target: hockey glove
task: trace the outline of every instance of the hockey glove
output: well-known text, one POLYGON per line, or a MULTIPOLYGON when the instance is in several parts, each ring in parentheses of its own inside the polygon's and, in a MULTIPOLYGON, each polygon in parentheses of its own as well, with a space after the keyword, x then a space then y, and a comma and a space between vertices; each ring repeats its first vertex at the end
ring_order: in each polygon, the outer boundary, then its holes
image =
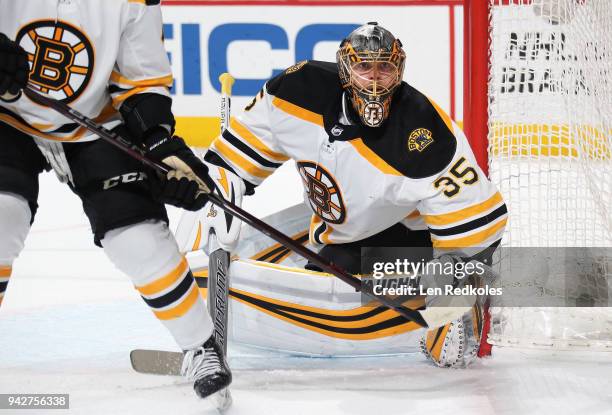
MULTIPOLYGON (((202 233, 204 241, 209 241, 211 233, 215 234, 219 247, 231 253, 237 246, 241 225, 240 221, 217 207, 210 202, 208 202, 203 210, 202 219, 202 233)), ((225 199, 240 207, 246 189, 244 181, 238 176, 230 171, 212 164, 208 163, 210 176, 215 184, 217 194, 221 195, 225 199)), ((210 255, 210 246, 207 242, 207 250, 210 255)))
POLYGON ((214 186, 212 181, 208 174, 208 167, 192 151, 185 143, 183 139, 177 136, 170 137, 166 130, 161 127, 147 136, 144 142, 147 156, 155 160, 162 162, 171 169, 165 177, 158 177, 153 179, 153 191, 156 198, 161 201, 187 210, 196 211, 201 209, 207 201, 206 196, 214 186))
POLYGON ((0 99, 6 102, 12 102, 17 100, 21 94, 21 90, 27 86, 29 75, 29 67, 27 54, 24 49, 5 35, 0 32, 0 99))

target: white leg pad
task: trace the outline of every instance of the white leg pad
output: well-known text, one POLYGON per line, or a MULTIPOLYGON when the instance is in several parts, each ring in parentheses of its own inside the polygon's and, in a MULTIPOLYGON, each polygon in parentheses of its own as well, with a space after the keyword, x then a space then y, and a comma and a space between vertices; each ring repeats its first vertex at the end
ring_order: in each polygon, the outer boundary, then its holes
POLYGON ((185 351, 202 345, 212 334, 212 322, 206 307, 184 258, 180 253, 175 239, 165 223, 154 220, 124 227, 107 232, 102 242, 106 254, 116 267, 129 276, 144 298, 149 301, 152 310, 171 333, 181 348, 185 351), (186 287, 188 283, 185 279, 191 281, 188 290, 184 291, 181 287, 186 287), (171 296, 177 292, 185 292, 178 296, 171 296), (174 299, 167 300, 170 296, 174 299))

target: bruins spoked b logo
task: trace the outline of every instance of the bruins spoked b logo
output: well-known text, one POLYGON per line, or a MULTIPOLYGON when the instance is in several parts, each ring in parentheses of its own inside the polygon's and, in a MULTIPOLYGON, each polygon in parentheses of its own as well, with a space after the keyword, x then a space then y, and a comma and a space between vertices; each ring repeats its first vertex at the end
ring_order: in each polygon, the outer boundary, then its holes
POLYGON ((75 27, 63 21, 47 20, 39 20, 26 25, 19 30, 16 40, 27 52, 30 66, 30 82, 37 87, 40 91, 66 103, 73 101, 84 91, 90 79, 94 64, 94 51, 91 43, 85 34, 75 27))
POLYGON ((319 165, 308 161, 301 161, 297 163, 299 172, 306 187, 310 204, 312 209, 320 218, 329 223, 335 224, 339 224, 343 223, 346 217, 346 211, 340 190, 332 175, 319 165))

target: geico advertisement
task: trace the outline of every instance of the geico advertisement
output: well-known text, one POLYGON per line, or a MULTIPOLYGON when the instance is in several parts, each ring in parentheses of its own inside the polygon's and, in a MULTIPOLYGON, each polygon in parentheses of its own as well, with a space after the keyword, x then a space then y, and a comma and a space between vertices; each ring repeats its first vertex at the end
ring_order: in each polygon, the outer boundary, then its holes
POLYGON ((336 51, 341 40, 357 26, 374 20, 394 33, 402 42, 407 55, 405 80, 431 97, 448 111, 450 104, 449 8, 445 6, 436 7, 400 6, 351 6, 333 7, 311 6, 163 6, 165 45, 171 60, 175 80, 173 88, 174 110, 179 123, 178 130, 192 141, 205 145, 217 134, 220 93, 219 75, 224 72, 230 72, 236 80, 233 88, 232 113, 242 110, 267 80, 297 62, 307 59, 334 61, 336 51))

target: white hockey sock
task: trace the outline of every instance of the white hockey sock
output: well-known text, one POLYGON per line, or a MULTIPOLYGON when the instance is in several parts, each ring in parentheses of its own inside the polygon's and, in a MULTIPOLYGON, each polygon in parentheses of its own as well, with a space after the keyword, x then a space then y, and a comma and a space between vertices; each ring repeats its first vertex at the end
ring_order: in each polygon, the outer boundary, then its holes
POLYGON ((118 269, 129 275, 144 300, 151 308, 156 317, 162 322, 171 333, 180 347, 184 350, 192 349, 203 344, 212 334, 212 321, 185 258, 179 252, 174 238, 165 223, 157 221, 148 221, 107 232, 102 242, 105 252, 118 269))
POLYGON ((0 304, 2 303, 12 271, 12 264, 24 247, 24 242, 28 233, 30 228, 31 212, 28 202, 22 197, 12 193, 0 192, 0 304))

